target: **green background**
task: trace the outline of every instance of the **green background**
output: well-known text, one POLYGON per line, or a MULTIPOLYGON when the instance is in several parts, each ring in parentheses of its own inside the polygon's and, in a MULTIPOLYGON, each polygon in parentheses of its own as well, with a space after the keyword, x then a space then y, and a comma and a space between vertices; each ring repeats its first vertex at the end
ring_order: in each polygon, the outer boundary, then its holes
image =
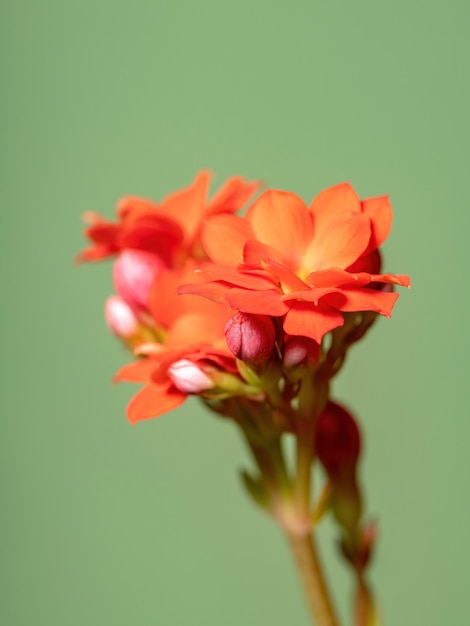
MULTIPOLYGON (((334 393, 357 411, 364 428, 366 453, 362 468, 370 515, 380 518, 381 539, 372 574, 388 626, 464 624, 469 613, 468 364, 468 204, 470 89, 468 79, 470 5, 463 0, 445 2, 273 0, 113 2, 3 1, 0 9, 1 83, 1 270, 2 274, 1 467, 1 624, 8 626, 209 626, 308 625, 290 556, 277 528, 247 501, 235 473, 250 462, 236 431, 190 402, 173 413, 131 428, 123 413, 135 387, 110 385, 112 374, 128 357, 106 331, 101 303, 112 290, 109 264, 74 268, 73 257, 83 246, 81 212, 95 209, 111 217, 118 197, 129 194, 158 198, 190 182, 199 169, 211 167, 219 184, 231 173, 264 179, 269 186, 296 191, 309 201, 323 187, 348 179, 363 197, 389 193, 394 207, 394 227, 385 248, 386 271, 411 274, 413 290, 402 290, 392 320, 382 320, 352 353, 334 393)), ((321 532, 323 551, 342 616, 348 615, 351 590, 349 576, 336 557, 334 530, 327 523, 321 532)))

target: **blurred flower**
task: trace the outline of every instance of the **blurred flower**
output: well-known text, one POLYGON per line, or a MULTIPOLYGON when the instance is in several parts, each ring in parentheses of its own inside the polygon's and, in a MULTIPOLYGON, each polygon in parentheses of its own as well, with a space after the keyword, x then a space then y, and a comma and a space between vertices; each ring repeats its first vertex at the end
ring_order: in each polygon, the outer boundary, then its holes
POLYGON ((148 251, 158 255, 163 263, 169 267, 182 267, 187 257, 200 258, 205 256, 200 241, 200 232, 203 221, 209 216, 224 213, 233 213, 242 207, 261 186, 256 182, 248 182, 242 177, 230 177, 209 202, 207 197, 210 180, 210 172, 204 171, 197 175, 192 185, 168 196, 159 204, 146 199, 135 197, 124 197, 117 206, 118 222, 111 222, 94 212, 85 213, 85 218, 89 226, 85 232, 92 244, 78 256, 78 261, 96 261, 117 253, 128 248, 148 251))

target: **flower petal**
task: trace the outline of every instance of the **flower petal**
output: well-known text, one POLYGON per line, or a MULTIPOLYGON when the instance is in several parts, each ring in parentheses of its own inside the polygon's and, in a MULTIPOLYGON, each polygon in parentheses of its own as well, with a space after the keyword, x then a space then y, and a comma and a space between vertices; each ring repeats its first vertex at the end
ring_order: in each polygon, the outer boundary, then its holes
POLYGON ((283 291, 288 293, 293 291, 308 290, 309 286, 303 281, 287 267, 284 264, 269 260, 266 261, 266 266, 270 273, 279 283, 283 291))
POLYGON ((199 265, 188 258, 184 268, 176 270, 165 270, 157 274, 153 282, 149 298, 149 310, 156 321, 165 328, 170 328, 175 320, 182 315, 191 312, 203 313, 208 317, 212 316, 217 307, 209 300, 225 304, 222 291, 220 297, 215 283, 206 283, 210 277, 194 270, 199 265), (190 289, 193 284, 199 287, 201 283, 216 286, 208 295, 206 286, 198 290, 190 289), (192 298, 182 294, 192 294, 203 295, 210 300, 201 298, 192 298), (179 289, 180 285, 185 287, 188 281, 193 281, 187 290, 179 289))
POLYGON ((232 309, 236 309, 246 313, 250 313, 275 316, 282 316, 288 311, 288 307, 280 298, 281 295, 279 291, 273 290, 254 291, 234 288, 226 292, 225 299, 232 309))
POLYGON ((212 310, 210 314, 198 312, 194 312, 188 313, 182 316, 174 323, 167 336, 167 344, 173 347, 179 347, 186 350, 190 345, 209 344, 215 345, 220 340, 224 339, 224 326, 230 314, 227 305, 220 305, 207 301, 212 310))
POLYGON ((275 190, 268 190, 262 194, 247 212, 246 219, 252 224, 253 230, 258 240, 271 246, 282 252, 292 265, 294 269, 299 266, 304 252, 310 241, 313 233, 312 218, 305 204, 301 198, 293 193, 275 190))
POLYGON ((179 225, 173 220, 158 217, 156 218, 146 218, 130 224, 126 224, 122 226, 118 242, 120 248, 133 248, 151 252, 159 256, 167 265, 171 265, 174 250, 180 245, 183 235, 183 233, 179 225))
POLYGON ((120 199, 117 206, 117 213, 120 220, 124 222, 137 220, 144 217, 155 216, 158 209, 158 207, 155 203, 148 199, 139 197, 128 196, 120 199))
POLYGON ((399 295, 397 292, 388 292, 366 288, 360 289, 346 289, 336 294, 330 294, 325 297, 325 301, 332 306, 344 312, 369 311, 374 311, 387 317, 390 317, 394 305, 399 295))
POLYGON ((367 273, 352 273, 348 271, 337 268, 330 268, 330 269, 314 272, 308 275, 307 280, 308 284, 315 288, 330 287, 342 287, 348 285, 352 285, 356 287, 365 285, 371 282, 371 276, 367 273))
POLYGON ((78 263, 93 261, 98 261, 117 253, 119 249, 118 247, 113 245, 107 244, 97 244, 82 251, 75 257, 75 261, 78 263))
POLYGON ((371 282, 380 282, 385 283, 396 284, 402 286, 409 287, 411 286, 410 277, 407 275, 385 274, 381 274, 377 275, 372 273, 370 277, 371 282))
POLYGON ((348 214, 355 213, 359 214, 361 210, 360 198, 349 183, 344 182, 324 190, 317 195, 312 202, 309 209, 313 215, 314 231, 316 238, 333 221, 348 214))
POLYGON ((369 243, 371 234, 369 218, 360 214, 354 215, 350 215, 336 220, 325 226, 317 237, 317 232, 304 257, 304 267, 308 270, 321 270, 329 268, 345 268, 351 265, 364 251, 369 243))
POLYGON ((269 260, 278 261, 276 262, 286 264, 286 257, 281 252, 269 245, 255 240, 250 240, 245 243, 243 254, 244 264, 256 266, 256 265, 263 266, 269 260))
POLYGON ((222 214, 208 219, 203 225, 201 235, 201 239, 204 250, 210 259, 215 263, 222 265, 237 265, 243 262, 243 249, 246 241, 253 238, 251 225, 244 219, 238 216, 227 214, 222 214))
POLYGON ((389 234, 392 222, 392 209, 387 195, 368 199, 362 201, 362 212, 369 217, 371 221, 371 237, 369 245, 366 252, 370 252, 378 247, 385 241, 389 234))
POLYGON ((211 175, 209 171, 202 171, 196 177, 192 184, 188 187, 178 191, 166 197, 159 206, 159 212, 177 221, 186 233, 186 240, 191 240, 198 228, 206 207, 206 201, 211 175))
POLYGON ((213 282, 195 283, 189 283, 181 285, 177 290, 177 295, 182 296, 192 294, 201 296, 217 303, 221 303, 225 302, 224 296, 227 290, 230 286, 228 284, 221 281, 211 281, 213 282))
POLYGON ((207 209, 208 213, 214 214, 222 212, 233 213, 245 205, 252 196, 260 187, 261 183, 257 181, 251 182, 247 182, 243 177, 235 176, 228 179, 214 195, 211 200, 207 209))
POLYGON ((147 382, 151 380, 153 370, 158 367, 159 363, 158 360, 146 358, 126 365, 119 369, 113 377, 113 381, 118 382, 147 382))
POLYGON ((134 424, 142 420, 149 419, 160 416, 162 414, 175 408, 183 403, 187 396, 183 393, 177 390, 172 384, 170 380, 162 385, 152 384, 146 385, 133 397, 127 408, 127 416, 130 422, 134 424))
POLYGON ((343 325, 344 321, 343 316, 335 309, 322 302, 317 305, 301 302, 296 302, 289 310, 285 318, 283 327, 286 333, 296 336, 304 336, 309 337, 318 343, 320 343, 324 335, 333 329, 343 325))
POLYGON ((292 301, 307 302, 315 304, 318 304, 320 299, 327 295, 334 293, 342 293, 341 289, 334 287, 325 287, 323 288, 310 288, 310 289, 293 292, 282 296, 282 301, 287 302, 292 301))
POLYGON ((218 280, 249 289, 257 289, 259 290, 272 288, 278 284, 268 272, 258 271, 258 268, 247 268, 242 265, 237 268, 206 263, 201 266, 201 270, 203 274, 207 274, 214 279, 218 280))

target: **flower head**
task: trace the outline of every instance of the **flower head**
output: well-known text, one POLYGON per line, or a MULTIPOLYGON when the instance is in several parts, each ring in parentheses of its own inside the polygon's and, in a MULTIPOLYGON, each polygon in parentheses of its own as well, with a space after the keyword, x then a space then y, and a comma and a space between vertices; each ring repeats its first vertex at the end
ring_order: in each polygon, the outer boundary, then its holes
POLYGON ((308 208, 296 194, 268 189, 250 207, 244 219, 229 215, 221 215, 208 220, 203 229, 202 241, 211 262, 201 266, 207 278, 206 284, 183 285, 178 292, 198 294, 228 304, 233 309, 248 313, 282 317, 286 334, 309 337, 319 343, 326 333, 344 323, 342 312, 373 311, 389 317, 398 294, 374 288, 377 284, 390 283, 409 286, 408 276, 372 273, 381 265, 377 247, 387 238, 392 218, 391 208, 386 196, 361 201, 351 186, 345 183, 326 190, 314 199, 308 208))

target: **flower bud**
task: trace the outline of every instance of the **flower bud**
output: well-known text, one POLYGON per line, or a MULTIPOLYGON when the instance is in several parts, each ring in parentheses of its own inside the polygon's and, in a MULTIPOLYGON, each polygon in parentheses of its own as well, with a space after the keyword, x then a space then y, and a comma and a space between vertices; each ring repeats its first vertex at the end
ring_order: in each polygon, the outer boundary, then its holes
POLYGON ((172 364, 167 371, 170 378, 179 391, 189 394, 196 394, 214 387, 214 383, 198 365, 187 359, 180 359, 172 364))
POLYGON ((305 365, 314 364, 318 361, 320 349, 319 344, 310 338, 300 336, 296 336, 287 339, 284 345, 283 358, 283 363, 286 368, 289 368, 301 365, 305 365))
POLYGON ((331 506, 335 519, 351 538, 355 536, 362 512, 362 499, 356 476, 356 466, 360 451, 360 440, 359 431, 355 421, 351 414, 339 405, 329 401, 324 411, 318 418, 315 429, 315 446, 316 452, 331 481, 331 506))
POLYGON ((274 347, 276 335, 274 325, 269 316, 250 314, 239 312, 227 321, 224 329, 227 345, 229 349, 235 357, 247 363, 254 364, 262 363, 268 360, 272 353, 274 347))
POLYGON ((365 255, 361 256, 351 265, 347 269, 348 272, 355 273, 366 272, 372 274, 379 274, 381 269, 382 262, 380 253, 378 249, 375 250, 365 255))
POLYGON ((317 421, 315 428, 315 451, 332 481, 344 479, 347 475, 354 475, 356 465, 360 451, 360 436, 358 427, 352 415, 341 406, 330 401, 317 421))
POLYGON ((139 323, 134 313, 127 303, 120 296, 110 296, 105 303, 105 319, 110 329, 114 334, 123 339, 129 339, 137 335, 139 331, 139 323))
POLYGON ((149 296, 151 287, 156 274, 160 270, 165 266, 158 256, 146 251, 130 249, 125 249, 119 256, 115 262, 113 270, 114 285, 119 295, 133 308, 137 310, 147 309, 149 296))
POLYGON ((377 539, 378 530, 376 522, 370 521, 361 527, 359 526, 353 535, 343 537, 340 546, 343 554, 356 570, 361 571, 365 570, 371 559, 377 539))

